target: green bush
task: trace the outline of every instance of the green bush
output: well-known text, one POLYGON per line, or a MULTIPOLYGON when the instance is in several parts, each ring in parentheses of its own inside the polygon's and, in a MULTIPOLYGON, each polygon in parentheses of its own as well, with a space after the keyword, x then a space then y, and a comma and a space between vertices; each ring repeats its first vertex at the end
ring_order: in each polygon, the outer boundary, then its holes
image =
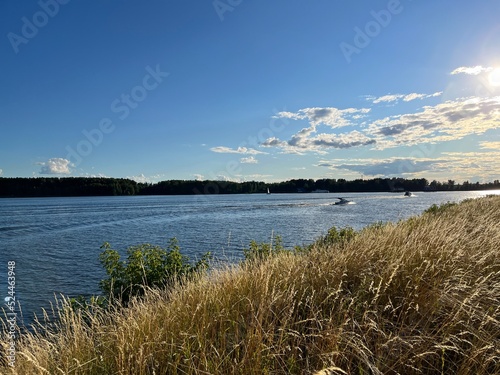
POLYGON ((356 237, 357 233, 353 228, 349 227, 342 228, 339 230, 334 227, 329 229, 327 234, 323 240, 324 244, 346 243, 349 242, 356 237))
POLYGON ((283 246, 282 236, 275 236, 274 245, 272 241, 269 243, 258 243, 253 240, 250 243, 249 248, 244 248, 243 250, 245 261, 256 261, 263 260, 271 256, 276 255, 280 253, 288 251, 283 246))
POLYGON ((208 268, 211 254, 207 251, 198 262, 192 264, 187 256, 181 254, 177 239, 172 238, 167 249, 155 245, 145 244, 130 247, 127 251, 127 259, 123 262, 118 251, 112 249, 110 244, 106 242, 101 247, 104 251, 99 255, 100 260, 106 271, 108 277, 100 282, 100 287, 103 292, 112 299, 117 299, 126 306, 132 296, 142 296, 146 287, 166 287, 175 282, 180 282, 187 278, 192 278, 208 268))
POLYGON ((311 250, 316 247, 324 247, 329 245, 338 244, 344 245, 353 240, 358 234, 353 228, 349 227, 338 229, 335 227, 331 227, 328 231, 326 235, 319 238, 312 244, 305 247, 301 249, 299 248, 302 252, 306 252, 311 250))

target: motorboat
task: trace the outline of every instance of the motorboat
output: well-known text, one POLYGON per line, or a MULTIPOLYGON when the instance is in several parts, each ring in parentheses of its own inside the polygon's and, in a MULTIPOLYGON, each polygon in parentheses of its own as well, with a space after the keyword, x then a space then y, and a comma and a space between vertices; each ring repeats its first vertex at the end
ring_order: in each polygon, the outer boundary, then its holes
POLYGON ((338 197, 340 198, 335 198, 339 200, 340 201, 334 202, 334 205, 342 205, 353 204, 355 203, 344 198, 338 197))
POLYGON ((404 195, 406 197, 412 197, 413 195, 413 193, 409 191, 406 191, 404 195))

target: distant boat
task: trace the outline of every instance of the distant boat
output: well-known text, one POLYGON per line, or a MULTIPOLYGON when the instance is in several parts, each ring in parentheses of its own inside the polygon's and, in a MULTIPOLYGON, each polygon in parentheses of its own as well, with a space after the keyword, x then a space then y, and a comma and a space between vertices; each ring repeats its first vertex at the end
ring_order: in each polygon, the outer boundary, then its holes
POLYGON ((350 201, 344 198, 338 197, 340 198, 335 198, 340 200, 336 202, 334 202, 334 205, 341 205, 354 204, 355 202, 350 201))
POLYGON ((413 195, 413 193, 409 191, 406 191, 404 195, 406 197, 412 197, 413 195))
POLYGON ((271 194, 269 188, 267 188, 267 194, 271 194))

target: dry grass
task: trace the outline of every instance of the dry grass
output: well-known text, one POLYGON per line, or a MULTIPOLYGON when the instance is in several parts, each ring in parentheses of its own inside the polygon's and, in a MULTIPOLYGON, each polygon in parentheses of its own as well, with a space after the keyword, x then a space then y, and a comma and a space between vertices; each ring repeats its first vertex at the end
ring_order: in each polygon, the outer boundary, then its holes
POLYGON ((462 203, 437 213, 424 215, 396 224, 366 229, 350 243, 317 247, 307 254, 280 254, 265 261, 219 270, 200 280, 169 291, 149 291, 145 300, 133 302, 130 308, 95 314, 87 326, 79 315, 63 309, 60 326, 55 330, 43 330, 23 336, 18 343, 16 369, 0 368, 0 373, 31 374, 312 374, 500 374, 500 197, 488 197, 462 203))

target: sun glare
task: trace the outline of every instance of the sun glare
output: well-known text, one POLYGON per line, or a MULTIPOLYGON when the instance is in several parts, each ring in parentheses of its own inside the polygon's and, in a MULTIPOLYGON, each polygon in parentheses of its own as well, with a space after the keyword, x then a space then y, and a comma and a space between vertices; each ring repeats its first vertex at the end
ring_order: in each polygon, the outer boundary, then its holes
POLYGON ((500 86, 500 68, 496 68, 490 73, 489 77, 489 81, 490 85, 495 86, 500 86))

